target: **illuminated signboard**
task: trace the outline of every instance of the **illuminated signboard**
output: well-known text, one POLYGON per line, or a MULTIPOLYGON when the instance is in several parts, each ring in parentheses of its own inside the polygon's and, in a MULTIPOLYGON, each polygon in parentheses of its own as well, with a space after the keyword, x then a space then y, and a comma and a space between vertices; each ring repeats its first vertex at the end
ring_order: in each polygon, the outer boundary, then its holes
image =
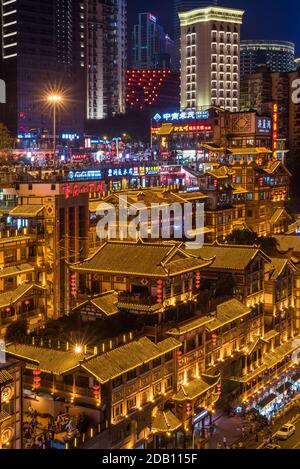
POLYGON ((212 131, 212 126, 210 125, 188 125, 184 126, 174 126, 174 127, 173 131, 176 133, 181 132, 203 132, 212 131))
POLYGON ((209 112, 208 110, 206 111, 185 111, 170 113, 165 113, 161 115, 161 114, 157 113, 153 118, 153 120, 157 122, 157 123, 161 121, 169 122, 186 120, 207 119, 209 118, 209 112))
POLYGON ((64 193, 65 199, 69 199, 71 197, 77 197, 81 194, 90 193, 95 193, 95 192, 99 193, 103 192, 103 182, 101 181, 97 182, 93 183, 94 182, 86 183, 77 183, 65 184, 64 187, 64 193))
POLYGON ((277 147, 278 129, 278 106, 275 102, 275 104, 273 104, 273 133, 272 137, 273 151, 273 158, 277 158, 277 147))
POLYGON ((77 139, 76 140, 80 139, 80 136, 78 134, 64 133, 62 135, 62 139, 67 140, 73 140, 77 139))
POLYGON ((267 133, 271 132, 272 125, 271 120, 272 119, 266 118, 258 118, 257 124, 257 128, 259 133, 267 133))
POLYGON ((100 170, 94 170, 96 171, 90 170, 92 171, 85 171, 69 172, 68 174, 68 178, 72 180, 80 180, 84 179, 88 180, 93 179, 101 179, 102 177, 102 171, 100 170))
POLYGON ((156 23, 156 21, 157 21, 155 16, 151 14, 150 13, 148 17, 151 22, 156 23))

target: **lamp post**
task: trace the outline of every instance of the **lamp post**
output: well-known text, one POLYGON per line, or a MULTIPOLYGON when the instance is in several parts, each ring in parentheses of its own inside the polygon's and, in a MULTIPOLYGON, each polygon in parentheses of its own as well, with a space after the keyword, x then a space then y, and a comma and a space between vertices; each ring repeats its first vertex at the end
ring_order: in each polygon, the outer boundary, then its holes
POLYGON ((63 98, 59 95, 49 95, 48 98, 49 103, 53 106, 53 158, 55 158, 56 152, 56 114, 57 104, 61 103, 62 99, 63 98))

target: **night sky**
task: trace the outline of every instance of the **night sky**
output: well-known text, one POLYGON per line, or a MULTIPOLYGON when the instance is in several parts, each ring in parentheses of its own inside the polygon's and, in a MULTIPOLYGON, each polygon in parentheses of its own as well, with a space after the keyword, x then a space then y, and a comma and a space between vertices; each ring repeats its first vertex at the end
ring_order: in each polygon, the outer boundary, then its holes
MULTIPOLYGON (((240 8, 245 10, 244 23, 242 31, 242 39, 266 39, 289 40, 296 43, 297 54, 300 56, 300 9, 299 0, 219 0, 219 5, 240 8)), ((138 13, 143 12, 150 11, 158 17, 158 21, 163 25, 168 33, 172 36, 172 10, 173 0, 128 0, 129 27, 131 32, 132 25, 136 22, 138 13)))

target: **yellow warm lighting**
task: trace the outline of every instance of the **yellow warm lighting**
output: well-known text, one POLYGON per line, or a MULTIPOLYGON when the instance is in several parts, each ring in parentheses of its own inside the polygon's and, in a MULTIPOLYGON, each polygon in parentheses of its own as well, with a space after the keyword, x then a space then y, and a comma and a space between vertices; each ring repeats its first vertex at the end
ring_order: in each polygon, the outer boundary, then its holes
POLYGON ((77 354, 81 354, 83 350, 82 346, 80 345, 76 345, 74 349, 75 353, 77 354))
POLYGON ((58 95, 49 95, 48 97, 48 101, 52 103, 54 103, 61 102, 62 100, 62 96, 58 95))

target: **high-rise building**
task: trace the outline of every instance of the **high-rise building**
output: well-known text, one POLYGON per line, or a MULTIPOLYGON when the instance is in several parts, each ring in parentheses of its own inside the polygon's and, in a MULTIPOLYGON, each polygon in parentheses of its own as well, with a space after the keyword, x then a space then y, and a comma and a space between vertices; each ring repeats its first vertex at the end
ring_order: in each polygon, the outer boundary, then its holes
POLYGON ((197 8, 201 8, 209 6, 217 6, 219 0, 173 0, 173 17, 174 39, 174 60, 173 58, 174 69, 180 71, 180 27, 179 12, 184 12, 192 10, 197 8))
POLYGON ((38 136, 45 131, 52 134, 52 114, 47 104, 47 94, 54 91, 65 92, 65 102, 57 118, 58 133, 66 131, 79 132, 83 131, 84 116, 80 97, 83 88, 84 70, 75 51, 75 45, 80 39, 80 28, 81 0, 50 0, 45 3, 43 0, 16 0, 12 1, 2 1, 0 10, 1 24, 0 34, 1 44, 2 73, 7 85, 7 103, 4 107, 3 120, 12 132, 22 138, 25 134, 38 136))
POLYGON ((85 55, 87 74, 87 119, 102 119, 116 114, 125 112, 127 55, 127 0, 85 0, 85 22, 86 50, 85 55))
POLYGON ((158 24, 157 19, 152 13, 139 13, 139 20, 138 24, 134 25, 132 36, 132 51, 131 68, 138 70, 149 70, 161 68, 171 68, 174 44, 170 37, 165 32, 162 26, 158 24))
POLYGON ((292 98, 296 80, 300 80, 300 70, 282 73, 272 73, 264 67, 255 74, 250 75, 241 81, 241 109, 245 111, 251 108, 261 112, 269 111, 271 114, 273 104, 277 104, 278 108, 278 117, 277 130, 278 138, 286 141, 287 147, 291 150, 300 150, 300 129, 299 125, 300 119, 300 113, 299 104, 295 103, 292 98))
POLYGON ((295 70, 295 46, 293 43, 285 41, 265 40, 242 40, 240 47, 241 73, 241 78, 257 72, 257 67, 265 65, 269 68, 271 72, 289 72, 295 70))
POLYGON ((220 107, 230 111, 239 111, 239 97, 240 49, 240 32, 244 11, 240 10, 220 7, 207 7, 179 13, 181 28, 181 109, 198 109, 212 105, 220 107))

